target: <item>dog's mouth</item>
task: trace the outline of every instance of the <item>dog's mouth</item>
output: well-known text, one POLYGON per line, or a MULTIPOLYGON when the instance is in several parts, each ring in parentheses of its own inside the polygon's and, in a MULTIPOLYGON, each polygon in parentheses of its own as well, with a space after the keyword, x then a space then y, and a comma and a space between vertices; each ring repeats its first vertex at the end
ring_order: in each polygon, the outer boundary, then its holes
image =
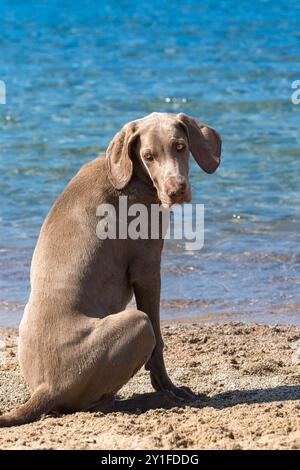
POLYGON ((189 187, 188 189, 185 193, 171 197, 167 196, 166 194, 162 193, 159 195, 159 199, 161 204, 164 208, 169 208, 176 204, 180 204, 189 203, 191 200, 191 191, 189 187))

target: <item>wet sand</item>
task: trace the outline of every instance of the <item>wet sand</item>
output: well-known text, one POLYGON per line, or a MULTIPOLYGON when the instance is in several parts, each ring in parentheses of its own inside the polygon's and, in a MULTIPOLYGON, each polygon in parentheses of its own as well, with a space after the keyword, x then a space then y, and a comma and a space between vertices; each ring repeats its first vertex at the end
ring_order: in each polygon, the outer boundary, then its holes
MULTIPOLYGON (((127 413, 79 413, 67 415, 51 414, 34 423, 18 427, 0 429, 0 449, 300 449, 300 328, 289 326, 270 326, 237 323, 223 324, 197 324, 189 322, 163 323, 166 361, 170 374, 176 384, 190 386, 200 397, 191 404, 177 405, 170 409, 156 409, 141 413, 138 409, 127 413)), ((3 412, 25 401, 28 396, 28 391, 21 377, 16 355, 17 329, 1 329, 0 334, 0 408, 3 412)), ((133 395, 152 391, 147 371, 141 370, 120 392, 121 397, 128 398, 133 395)))

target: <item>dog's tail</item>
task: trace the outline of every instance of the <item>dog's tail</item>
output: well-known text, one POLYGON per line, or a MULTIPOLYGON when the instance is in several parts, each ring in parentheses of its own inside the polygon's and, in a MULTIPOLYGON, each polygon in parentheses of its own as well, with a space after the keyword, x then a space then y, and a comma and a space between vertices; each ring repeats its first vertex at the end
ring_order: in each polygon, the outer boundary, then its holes
POLYGON ((0 427, 7 427, 20 425, 25 424, 31 422, 35 420, 43 414, 48 412, 52 409, 53 401, 50 397, 49 390, 44 387, 40 387, 34 392, 27 402, 16 409, 4 414, 0 416, 0 427))

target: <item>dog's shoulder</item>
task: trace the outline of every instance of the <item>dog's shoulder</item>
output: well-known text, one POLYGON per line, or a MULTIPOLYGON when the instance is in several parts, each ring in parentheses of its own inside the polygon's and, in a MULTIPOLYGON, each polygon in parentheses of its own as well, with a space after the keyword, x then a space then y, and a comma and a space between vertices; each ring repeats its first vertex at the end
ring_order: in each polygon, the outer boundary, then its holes
POLYGON ((84 175, 86 176, 91 175, 91 176, 95 175, 99 176, 99 173, 106 178, 107 176, 107 169, 106 160, 104 155, 99 155, 97 158, 82 165, 82 166, 74 177, 84 175))

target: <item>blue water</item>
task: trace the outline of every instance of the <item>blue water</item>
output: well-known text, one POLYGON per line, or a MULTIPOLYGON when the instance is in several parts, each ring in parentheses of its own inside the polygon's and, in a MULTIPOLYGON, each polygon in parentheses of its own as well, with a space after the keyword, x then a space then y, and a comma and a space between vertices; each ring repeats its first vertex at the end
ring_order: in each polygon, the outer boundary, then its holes
POLYGON ((298 1, 172 1, 35 1, 0 0, 0 77, 7 85, 7 104, 0 107, 0 325, 18 324, 29 290, 29 270, 31 257, 41 223, 55 199, 78 168, 104 150, 115 132, 126 122, 154 111, 185 112, 210 124, 221 132, 223 139, 223 162, 217 174, 209 177, 192 164, 193 201, 205 203, 205 247, 199 252, 184 252, 173 243, 166 247, 163 264, 162 318, 196 315, 203 319, 257 321, 275 323, 300 323, 300 260, 299 243, 300 221, 300 107, 291 103, 291 83, 300 78, 300 6, 298 1))

